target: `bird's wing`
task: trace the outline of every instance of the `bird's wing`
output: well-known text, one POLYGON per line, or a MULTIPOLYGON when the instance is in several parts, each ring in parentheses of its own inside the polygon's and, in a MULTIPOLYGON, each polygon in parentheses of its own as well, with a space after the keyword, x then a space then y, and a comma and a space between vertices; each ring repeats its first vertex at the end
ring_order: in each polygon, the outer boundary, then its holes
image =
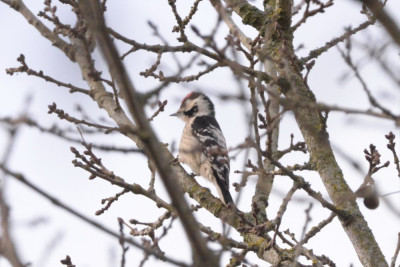
POLYGON ((229 190, 229 178, 230 164, 225 139, 223 135, 219 125, 215 118, 210 116, 200 116, 195 118, 195 120, 192 125, 193 127, 193 135, 197 138, 201 145, 202 150, 205 154, 211 165, 214 175, 217 180, 218 184, 222 184, 225 189, 229 190))

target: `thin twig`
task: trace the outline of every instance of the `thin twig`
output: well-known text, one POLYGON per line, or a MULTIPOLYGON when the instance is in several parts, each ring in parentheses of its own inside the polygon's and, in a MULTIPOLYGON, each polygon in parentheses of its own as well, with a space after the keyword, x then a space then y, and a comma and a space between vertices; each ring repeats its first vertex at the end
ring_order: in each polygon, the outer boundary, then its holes
POLYGON ((305 244, 313 237, 332 221, 336 216, 336 214, 332 212, 327 219, 326 219, 322 221, 316 226, 311 228, 311 230, 307 232, 297 245, 301 245, 301 246, 305 244))
POLYGON ((399 158, 395 149, 395 147, 396 143, 394 142, 395 138, 395 135, 391 132, 387 135, 385 135, 386 139, 388 139, 389 143, 387 144, 387 148, 392 152, 394 160, 394 164, 395 164, 397 171, 399 179, 400 177, 400 163, 399 158))
MULTIPOLYGON (((11 126, 22 125, 26 125, 35 128, 41 132, 53 135, 58 137, 66 141, 80 144, 81 140, 77 138, 73 138, 66 135, 67 129, 61 129, 54 125, 49 128, 44 127, 35 121, 31 118, 25 116, 14 119, 8 117, 0 118, 0 122, 7 124, 11 126)), ((143 150, 136 148, 123 147, 119 147, 112 145, 92 144, 93 147, 100 150, 112 152, 131 153, 131 152, 138 153, 143 153, 143 150)), ((75 127, 74 130, 75 132, 75 127)))
POLYGON ((274 161, 273 160, 273 164, 277 166, 279 168, 289 177, 295 182, 299 184, 299 187, 306 191, 309 195, 321 203, 322 206, 327 208, 333 212, 337 213, 336 214, 345 218, 346 214, 343 210, 339 209, 334 205, 325 200, 321 195, 321 194, 313 190, 308 182, 305 181, 303 177, 296 175, 291 171, 284 167, 281 163, 274 161))
MULTIPOLYGON (((385 114, 391 117, 396 120, 397 116, 395 115, 390 111, 379 103, 376 98, 372 95, 371 91, 368 87, 366 82, 364 80, 359 72, 357 67, 354 64, 350 55, 350 48, 351 46, 349 44, 348 49, 346 54, 338 45, 337 47, 342 57, 350 68, 351 68, 359 82, 360 82, 364 91, 367 95, 369 101, 371 105, 379 109, 385 114)), ((350 39, 348 39, 348 42, 350 42, 350 39)))
POLYGON ((178 25, 173 28, 173 32, 180 32, 180 36, 177 40, 184 43, 188 40, 186 35, 184 31, 185 30, 185 26, 183 23, 182 19, 178 13, 177 10, 176 5, 176 1, 174 0, 168 0, 168 3, 171 7, 173 13, 175 17, 176 21, 178 25))
MULTIPOLYGON (((6 179, 6 173, 3 169, 4 173, 1 173, 0 194, 0 205, 1 231, 2 231, 0 239, 0 254, 13 266, 21 267, 26 265, 22 261, 17 249, 17 245, 11 234, 12 226, 10 218, 10 208, 8 204, 6 198, 5 189, 6 179)), ((16 141, 18 127, 10 130, 10 137, 7 144, 2 156, 0 166, 6 166, 9 160, 16 141)))
POLYGON ((397 244, 394 255, 393 255, 390 267, 395 267, 395 264, 400 251, 400 233, 398 233, 398 239, 397 244))
POLYGON ((71 146, 71 152, 75 154, 76 159, 72 161, 75 167, 81 168, 91 174, 89 178, 92 179, 98 177, 111 183, 127 190, 135 194, 142 195, 152 200, 160 207, 162 207, 173 212, 173 208, 165 201, 156 195, 154 191, 145 190, 144 188, 137 184, 126 183, 124 179, 114 174, 114 172, 107 169, 103 164, 100 158, 99 158, 93 153, 91 145, 83 141, 82 143, 87 150, 82 154, 75 148, 71 146), (86 157, 87 154, 89 158, 86 157))
POLYGON ((164 111, 164 109, 168 102, 167 101, 167 100, 162 101, 164 102, 159 101, 157 102, 158 106, 158 108, 152 116, 147 120, 152 121, 153 121, 154 118, 159 115, 159 113, 164 111))
POLYGON ((126 261, 126 252, 128 251, 129 247, 127 246, 125 246, 125 240, 123 228, 123 220, 120 218, 118 218, 119 228, 120 235, 119 242, 120 245, 122 250, 121 261, 120 267, 125 267, 126 261))
POLYGON ((311 221, 311 218, 310 213, 313 206, 312 203, 309 203, 309 207, 305 210, 306 218, 305 222, 304 223, 300 240, 301 241, 297 243, 295 247, 295 255, 294 257, 295 261, 294 261, 292 266, 295 267, 296 265, 297 258, 298 258, 302 250, 302 241, 306 233, 306 228, 307 230, 308 225, 311 221))
POLYGON ((168 219, 175 216, 173 212, 167 211, 158 218, 155 222, 149 223, 140 222, 137 220, 133 219, 129 220, 129 223, 136 225, 145 225, 149 227, 139 230, 127 224, 125 224, 129 227, 130 231, 131 229, 130 234, 134 236, 144 236, 153 234, 155 230, 163 226, 164 222, 168 219))
POLYGON ((288 203, 291 201, 292 197, 297 190, 298 189, 298 185, 295 183, 294 182, 291 188, 286 195, 283 200, 278 211, 276 216, 274 220, 276 223, 280 223, 285 212, 287 208, 288 203))
POLYGON ((121 192, 116 194, 114 197, 110 197, 108 198, 102 199, 101 203, 103 204, 107 202, 106 206, 99 210, 95 212, 95 215, 100 215, 110 208, 113 202, 117 201, 119 198, 121 196, 129 191, 128 189, 124 188, 121 192))
POLYGON ((38 72, 28 67, 27 63, 25 61, 25 57, 22 53, 17 59, 17 61, 21 63, 21 66, 16 68, 10 68, 6 69, 6 73, 12 76, 16 73, 24 73, 44 79, 45 81, 53 83, 60 87, 65 87, 70 89, 69 92, 72 93, 79 92, 88 95, 90 91, 73 85, 69 83, 68 84, 57 80, 49 76, 44 74, 42 70, 38 72))
POLYGON ((368 20, 360 24, 356 28, 347 30, 345 33, 338 37, 333 39, 325 44, 325 45, 319 48, 310 51, 308 56, 302 58, 301 57, 299 61, 304 64, 305 63, 320 56, 322 54, 326 52, 331 48, 344 41, 352 35, 353 35, 361 31, 374 24, 374 21, 372 21, 368 20))
POLYGON ((111 127, 98 124, 89 122, 85 120, 77 119, 71 116, 67 113, 62 110, 63 109, 58 109, 56 103, 52 104, 48 106, 49 109, 48 114, 52 114, 53 113, 57 114, 60 119, 64 119, 76 125, 78 125, 82 124, 87 126, 105 130, 106 135, 107 134, 113 131, 121 132, 120 128, 116 127, 111 127))
POLYGON ((327 3, 317 2, 316 2, 319 6, 320 7, 313 10, 310 10, 310 3, 312 3, 312 1, 305 1, 306 5, 306 8, 303 14, 303 17, 293 26, 292 27, 292 31, 295 31, 301 24, 305 23, 308 18, 313 16, 319 13, 324 13, 326 8, 327 8, 333 5, 333 0, 329 0, 327 3))

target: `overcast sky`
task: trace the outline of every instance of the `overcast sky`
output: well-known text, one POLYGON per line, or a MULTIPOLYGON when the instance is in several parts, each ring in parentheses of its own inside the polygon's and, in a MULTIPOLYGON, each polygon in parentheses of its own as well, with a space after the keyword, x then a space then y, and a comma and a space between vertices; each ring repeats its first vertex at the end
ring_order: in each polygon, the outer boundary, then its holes
MULTIPOLYGON (((48 128, 55 123, 76 132, 75 127, 57 119, 55 115, 49 115, 47 106, 54 102, 70 114, 81 116, 76 107, 78 103, 90 118, 99 120, 108 116, 84 95, 69 94, 67 89, 61 88, 25 74, 6 75, 5 68, 20 66, 16 58, 22 53, 30 67, 62 81, 86 88, 77 65, 73 64, 45 39, 15 11, 0 2, 0 37, 0 117, 15 116, 24 112, 48 128), (28 107, 25 100, 29 95, 33 98, 28 107)), ((89 181, 88 174, 72 166, 73 155, 70 151, 71 145, 83 151, 82 145, 69 143, 31 129, 24 127, 18 132, 18 138, 9 162, 10 169, 24 174, 35 184, 67 203, 78 211, 118 232, 117 216, 126 219, 137 218, 143 221, 154 221, 160 214, 151 202, 137 196, 126 196, 113 205, 112 209, 98 218, 93 214, 102 207, 100 200, 120 191, 99 180, 89 181)), ((59 261, 68 254, 77 266, 118 266, 121 251, 117 240, 113 239, 55 207, 49 202, 15 181, 7 179, 7 200, 11 207, 13 232, 23 259, 32 262, 33 267, 60 266, 59 261)), ((168 116, 178 108, 180 100, 191 90, 200 90, 210 95, 216 106, 217 117, 230 148, 242 142, 248 134, 245 114, 251 108, 234 101, 221 101, 216 97, 221 91, 239 95, 240 90, 229 70, 219 70, 192 84, 172 84, 161 94, 161 98, 169 101, 165 112, 156 118, 153 124, 161 141, 172 144, 179 140, 183 126, 182 122, 168 116)), ((372 142, 377 146, 385 161, 392 158, 386 150, 385 134, 392 131, 400 137, 399 129, 389 121, 331 113, 328 128, 333 146, 360 163, 364 173, 357 172, 346 159, 336 150, 339 163, 351 188, 355 190, 360 185, 368 167, 363 158, 363 151, 372 142)), ((107 23, 117 31, 142 43, 155 44, 160 42, 148 25, 148 21, 153 22, 170 44, 177 44, 176 37, 171 31, 176 22, 166 1, 134 1, 108 0, 107 23)), ((348 107, 369 108, 369 103, 358 82, 352 78, 337 49, 333 49, 318 59, 315 68, 309 78, 309 84, 319 101, 348 107)), ((310 20, 295 33, 295 44, 304 46, 299 52, 299 56, 305 56, 310 50, 321 46, 344 31, 344 27, 355 26, 364 21, 356 1, 340 0, 324 14, 310 20)), ((313 248, 315 253, 328 255, 339 266, 361 266, 350 242, 336 218, 308 247, 313 248)), ((389 262, 394 252, 400 220, 384 203, 376 210, 367 210, 360 202, 360 207, 384 254, 389 262)), ((368 64, 367 53, 355 51, 354 55, 373 93, 396 114, 400 113, 400 88, 393 83, 373 64, 368 64)), ((144 186, 148 185, 149 174, 146 161, 142 156, 98 152, 105 163, 119 175, 144 186)), ((156 55, 139 52, 126 58, 125 63, 138 90, 144 92, 156 86, 157 82, 152 79, 145 79, 138 74, 156 62, 156 55)), ((175 225, 170 234, 175 237, 161 242, 160 246, 172 257, 190 261, 190 251, 181 228, 175 225)), ((309 203, 300 201, 305 195, 299 192, 296 197, 299 201, 290 205, 281 227, 300 235, 305 218, 304 211, 309 203)), ((215 13, 208 1, 203 1, 192 23, 205 33, 209 32, 216 23, 215 13)), ((392 167, 381 171, 375 178, 381 194, 399 190, 400 185, 392 167)), ((303 141, 292 115, 285 115, 280 132, 280 148, 288 147, 291 132, 295 135, 295 141, 303 141)), ((355 43, 382 44, 389 40, 382 27, 377 25, 357 36, 355 43)), ((277 188, 273 192, 268 211, 274 217, 291 181, 276 179, 277 188)), ((134 147, 130 140, 116 135, 90 135, 85 137, 88 142, 134 147)), ((255 181, 253 177, 239 207, 248 212, 255 181)), ((244 158, 239 157, 231 162, 231 183, 240 181, 240 176, 232 171, 242 169, 244 158)), ((131 248, 128 254, 128 266, 137 266, 142 258, 141 251, 131 248)), ((393 47, 388 51, 388 62, 399 70, 399 48, 393 47)), ((400 1, 388 0, 388 9, 399 25, 400 1)), ((220 229, 220 222, 201 210, 198 216, 203 218, 202 222, 220 229)), ((72 24, 75 18, 64 5, 59 7, 60 18, 72 24)), ((327 198, 327 194, 317 176, 311 174, 306 178, 327 198)), ((164 73, 173 73, 176 67, 171 59, 166 57, 161 67, 164 73)), ((25 1, 36 15, 43 7, 42 0, 25 1)), ((301 163, 307 161, 307 156, 297 155, 286 158, 284 164, 301 163)), ((329 215, 328 211, 311 214, 313 226, 329 215)), ((191 1, 176 1, 180 11, 187 14, 191 1)), ((0 128, 0 153, 7 143, 7 132, 0 128)), ((106 66, 96 51, 96 66, 106 72, 106 66)), ((168 199, 160 181, 157 181, 157 190, 163 198, 168 199)), ((400 193, 387 198, 393 203, 399 205, 400 193)), ((227 29, 223 28, 218 33, 221 45, 227 29)), ((252 38, 256 33, 248 27, 242 28, 252 38)), ((119 45, 121 53, 128 51, 129 46, 119 45)), ((0 257, 0 266, 9 267, 8 263, 0 257)), ((205 187, 210 185, 198 179, 205 187)), ((167 265, 157 261, 157 266, 167 265)), ((231 189, 234 198, 236 193, 231 189)))

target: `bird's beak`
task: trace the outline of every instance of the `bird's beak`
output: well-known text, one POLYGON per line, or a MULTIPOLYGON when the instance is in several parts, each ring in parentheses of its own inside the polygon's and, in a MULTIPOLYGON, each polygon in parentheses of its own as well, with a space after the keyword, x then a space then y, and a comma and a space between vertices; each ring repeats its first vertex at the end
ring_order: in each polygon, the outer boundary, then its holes
POLYGON ((179 112, 175 112, 177 113, 170 114, 170 116, 179 116, 180 113, 179 112))

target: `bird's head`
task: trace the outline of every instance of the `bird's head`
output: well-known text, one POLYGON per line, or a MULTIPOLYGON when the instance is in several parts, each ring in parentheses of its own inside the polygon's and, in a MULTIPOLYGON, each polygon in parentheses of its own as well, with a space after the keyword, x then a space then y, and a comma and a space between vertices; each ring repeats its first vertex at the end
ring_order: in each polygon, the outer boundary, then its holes
POLYGON ((185 122, 189 121, 192 118, 199 116, 210 116, 214 117, 215 115, 214 106, 210 99, 205 95, 201 93, 197 92, 191 92, 183 99, 180 107, 176 113, 171 114, 171 116, 176 116, 181 119, 185 122))

